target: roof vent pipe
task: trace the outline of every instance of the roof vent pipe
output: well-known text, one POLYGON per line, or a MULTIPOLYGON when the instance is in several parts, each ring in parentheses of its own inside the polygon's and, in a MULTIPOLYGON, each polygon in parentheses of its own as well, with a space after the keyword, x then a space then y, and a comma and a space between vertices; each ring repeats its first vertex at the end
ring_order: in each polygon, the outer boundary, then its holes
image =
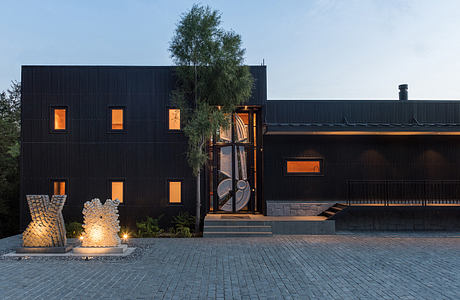
POLYGON ((399 86, 399 100, 408 100, 408 84, 402 84, 400 85, 399 86))

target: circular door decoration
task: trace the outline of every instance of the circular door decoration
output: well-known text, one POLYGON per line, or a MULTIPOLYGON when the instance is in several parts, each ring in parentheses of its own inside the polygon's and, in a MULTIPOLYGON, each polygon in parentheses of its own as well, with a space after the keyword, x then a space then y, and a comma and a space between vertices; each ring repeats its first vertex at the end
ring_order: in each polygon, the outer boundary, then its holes
MULTIPOLYGON (((233 199, 231 191, 233 187, 232 180, 232 162, 234 162, 236 187, 235 194, 235 210, 238 211, 245 207, 248 203, 251 195, 251 190, 247 175, 247 161, 245 147, 243 146, 238 146, 231 145, 220 148, 220 158, 219 181, 217 191, 219 202, 219 208, 224 211, 232 211, 232 205, 233 199), (232 147, 235 147, 235 155, 232 160, 232 147)), ((242 119, 235 113, 234 124, 236 142, 245 143, 248 139, 248 130, 242 119)), ((225 141, 231 142, 231 128, 225 130, 221 130, 220 138, 225 141)))

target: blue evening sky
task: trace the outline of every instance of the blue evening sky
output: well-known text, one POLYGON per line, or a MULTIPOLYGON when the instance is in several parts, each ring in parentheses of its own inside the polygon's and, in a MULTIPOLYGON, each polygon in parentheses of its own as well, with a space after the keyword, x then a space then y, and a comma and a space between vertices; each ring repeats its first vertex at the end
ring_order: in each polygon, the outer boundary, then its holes
MULTIPOLYGON (((397 98, 397 84, 409 83, 409 99, 460 99, 460 0, 379 0, 243 1, 222 1, 200 1, 222 12, 223 26, 242 35, 243 45, 246 49, 246 63, 258 65, 264 60, 267 66, 269 99, 316 99, 330 98, 364 99, 397 98)), ((167 48, 181 13, 189 9, 195 1, 164 1, 142 0, 125 1, 109 0, 76 1, 50 0, 33 1, 15 0, 0 0, 0 90, 7 89, 11 80, 20 80, 20 66, 25 64, 120 65, 172 65, 167 48)))

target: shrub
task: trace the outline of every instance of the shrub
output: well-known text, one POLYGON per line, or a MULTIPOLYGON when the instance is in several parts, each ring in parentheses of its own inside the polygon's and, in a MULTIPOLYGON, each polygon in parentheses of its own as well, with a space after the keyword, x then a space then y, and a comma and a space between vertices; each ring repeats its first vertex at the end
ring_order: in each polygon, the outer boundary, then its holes
POLYGON ((83 231, 83 228, 81 223, 77 222, 71 222, 67 224, 66 225, 66 234, 67 238, 79 238, 83 231))
POLYGON ((176 230, 175 236, 177 237, 181 237, 188 238, 192 237, 192 235, 189 227, 180 227, 180 228, 176 230))
POLYGON ((191 228, 193 228, 195 221, 195 217, 190 215, 188 212, 180 212, 177 216, 173 217, 173 223, 175 224, 176 234, 177 237, 190 237, 192 236, 191 232, 191 228))
POLYGON ((155 237, 159 235, 163 230, 160 229, 159 224, 159 223, 161 216, 159 218, 155 218, 147 217, 144 221, 136 222, 137 230, 137 237, 142 238, 151 237, 155 237))

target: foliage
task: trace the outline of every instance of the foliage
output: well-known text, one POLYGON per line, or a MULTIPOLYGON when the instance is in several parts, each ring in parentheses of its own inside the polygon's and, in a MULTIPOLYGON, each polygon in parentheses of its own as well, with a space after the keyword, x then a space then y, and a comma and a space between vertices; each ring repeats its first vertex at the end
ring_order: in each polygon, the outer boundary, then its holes
POLYGON ((76 222, 71 222, 67 224, 66 225, 66 234, 67 238, 79 238, 81 235, 83 231, 82 223, 76 222))
POLYGON ((137 229, 137 233, 136 236, 140 238, 156 237, 163 231, 159 226, 159 221, 161 218, 161 216, 158 218, 147 217, 144 221, 136 222, 137 229))
POLYGON ((177 237, 181 237, 188 238, 192 237, 191 231, 189 227, 181 227, 178 229, 176 229, 176 233, 175 236, 177 237))
POLYGON ((230 121, 229 117, 236 107, 249 99, 253 85, 253 79, 247 66, 243 65, 245 50, 241 48, 241 36, 232 31, 225 31, 221 26, 221 14, 207 6, 194 5, 189 11, 182 15, 170 44, 169 50, 176 67, 178 81, 177 88, 172 94, 172 102, 180 108, 182 126, 184 133, 188 139, 188 145, 187 160, 197 179, 197 210, 195 227, 198 232, 200 217, 199 209, 201 204, 199 191, 200 173, 201 169, 208 161, 206 147, 212 137, 217 135, 220 128, 227 128, 230 121))
POLYGON ((189 139, 188 162, 196 175, 207 161, 206 144, 218 131, 221 127, 227 127, 229 123, 228 113, 234 111, 237 106, 242 104, 250 97, 253 84, 253 80, 248 67, 243 65, 245 49, 241 49, 241 36, 231 31, 226 31, 220 27, 221 21, 221 16, 219 12, 208 7, 194 5, 191 10, 182 16, 170 45, 169 51, 177 67, 178 87, 172 94, 172 100, 181 110, 181 117, 185 134, 189 139))
POLYGON ((16 234, 19 228, 18 224, 19 214, 19 173, 20 133, 20 106, 21 88, 20 83, 13 81, 9 90, 0 93, 0 225, 0 238, 11 235, 16 234))
POLYGON ((179 215, 173 217, 173 224, 175 224, 176 236, 181 237, 190 237, 192 236, 191 232, 191 228, 192 228, 195 222, 195 217, 190 215, 188 212, 180 212, 179 215))

